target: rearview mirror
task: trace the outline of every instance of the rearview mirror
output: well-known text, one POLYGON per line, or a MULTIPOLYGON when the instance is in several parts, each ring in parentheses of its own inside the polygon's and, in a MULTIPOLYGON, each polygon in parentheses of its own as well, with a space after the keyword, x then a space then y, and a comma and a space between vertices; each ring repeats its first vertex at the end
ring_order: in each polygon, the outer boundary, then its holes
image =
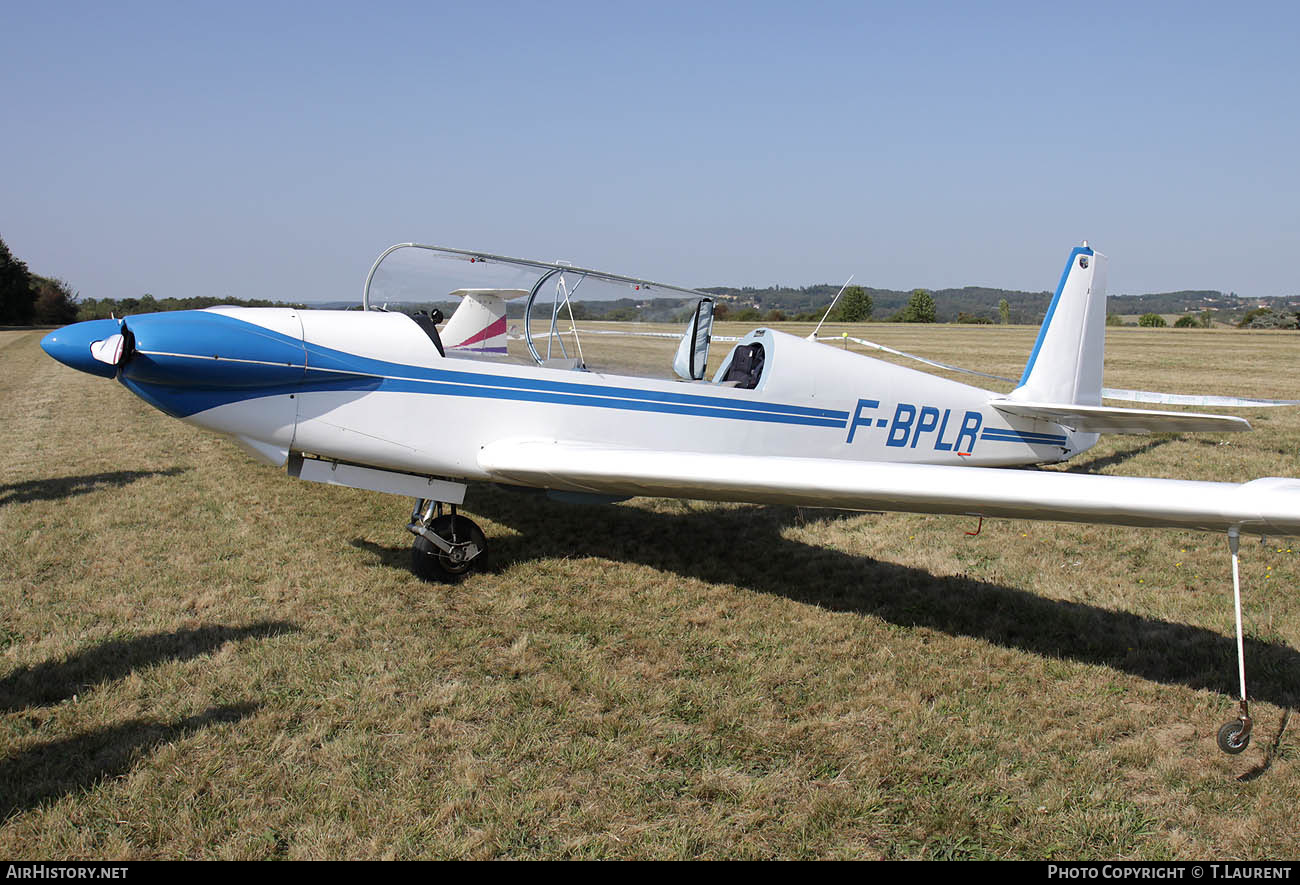
POLYGON ((682 379, 690 381, 700 380, 705 377, 706 366, 711 337, 714 301, 707 297, 700 300, 681 339, 673 365, 674 372, 682 379))

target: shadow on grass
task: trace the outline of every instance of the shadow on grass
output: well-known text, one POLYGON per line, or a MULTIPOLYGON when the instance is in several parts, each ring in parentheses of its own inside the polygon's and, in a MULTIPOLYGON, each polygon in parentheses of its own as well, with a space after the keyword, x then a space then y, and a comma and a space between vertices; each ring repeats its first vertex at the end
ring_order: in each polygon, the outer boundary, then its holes
MULTIPOLYGON (((521 533, 489 540, 486 568, 490 573, 539 557, 586 557, 639 564, 712 583, 725 583, 838 611, 874 616, 894 624, 976 638, 1039 655, 1111 667, 1152 681, 1189 686, 1235 696, 1236 652, 1234 639, 1209 630, 1080 603, 1046 599, 1020 589, 962 577, 937 577, 926 571, 813 546, 782 537, 782 531, 800 520, 796 508, 758 506, 663 514, 622 506, 586 507, 548 503, 543 499, 479 485, 473 489, 474 510, 521 533)), ((1284 644, 1247 638, 1246 651, 1252 698, 1292 707, 1300 697, 1300 653, 1284 644)), ((352 544, 375 554, 385 567, 409 568, 409 549, 385 547, 358 539, 352 544)), ((1225 625, 1231 621, 1231 596, 1224 588, 1225 625)))
POLYGON ((164 744, 180 740, 202 729, 222 723, 238 722, 257 711, 259 704, 245 703, 208 708, 204 713, 170 722, 139 719, 73 737, 38 744, 0 762, 0 823, 14 814, 75 791, 88 788, 100 781, 124 775, 146 754, 164 744))
POLYGON ((123 677, 132 671, 168 660, 186 660, 215 650, 226 643, 247 638, 266 638, 295 632, 299 629, 290 622, 258 622, 244 627, 213 626, 167 633, 145 635, 133 639, 106 642, 77 653, 63 660, 17 669, 0 680, 0 712, 12 712, 30 707, 54 704, 103 683, 123 677))
POLYGON ((1068 473, 1097 473, 1106 468, 1126 461, 1149 452, 1172 441, 1173 437, 1164 437, 1145 442, 1132 448, 1103 456, 1099 455, 1077 462, 1071 462, 1071 466, 1062 471, 1068 473))
POLYGON ((172 467, 164 470, 132 471, 114 471, 82 476, 64 477, 28 481, 0 486, 0 505, 26 503, 37 501, 59 500, 93 492, 106 487, 121 487, 145 478, 157 476, 174 476, 189 471, 184 467, 172 467))
POLYGON ((1291 709, 1284 709, 1280 721, 1276 736, 1273 740, 1264 747, 1264 757, 1263 761, 1246 772, 1238 776, 1237 780, 1241 782, 1248 782, 1259 778, 1270 770, 1281 749, 1282 741, 1288 726, 1292 711, 1291 709))

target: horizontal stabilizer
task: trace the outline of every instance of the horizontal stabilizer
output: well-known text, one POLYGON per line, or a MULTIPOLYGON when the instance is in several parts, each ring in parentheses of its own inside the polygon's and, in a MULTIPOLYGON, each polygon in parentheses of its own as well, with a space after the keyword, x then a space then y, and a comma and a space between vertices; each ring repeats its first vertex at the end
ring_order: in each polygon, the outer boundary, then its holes
POLYGON ((1071 404, 1055 404, 998 400, 990 404, 1001 413, 1018 417, 1051 421, 1079 432, 1092 433, 1135 434, 1197 432, 1238 432, 1252 430, 1249 422, 1239 417, 1199 413, 1179 412, 1071 404))
POLYGON ((500 357, 507 354, 507 328, 506 309, 504 301, 526 295, 528 291, 519 289, 468 288, 454 290, 450 294, 463 300, 442 329, 441 336, 447 350, 464 355, 500 357))
POLYGON ((1300 535, 1300 479, 1264 478, 1242 484, 996 468, 622 449, 587 444, 532 440, 493 442, 479 451, 479 466, 494 479, 511 484, 608 495, 641 495, 870 510, 981 515, 995 517, 1223 531, 1233 527, 1259 535, 1300 535))
POLYGON ((511 300, 529 295, 528 289, 482 288, 462 288, 451 291, 449 295, 460 298, 482 298, 486 296, 496 297, 505 300, 511 300))
POLYGON ((1168 405, 1177 405, 1207 407, 1254 408, 1292 406, 1300 405, 1300 400, 1285 400, 1227 396, 1208 394, 1180 394, 1128 389, 1102 388, 1102 398, 1168 405))

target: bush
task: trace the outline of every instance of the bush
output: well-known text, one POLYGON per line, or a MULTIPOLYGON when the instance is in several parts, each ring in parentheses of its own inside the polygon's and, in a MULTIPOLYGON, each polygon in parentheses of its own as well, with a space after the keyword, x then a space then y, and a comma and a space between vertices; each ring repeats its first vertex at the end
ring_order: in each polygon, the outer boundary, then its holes
POLYGON ((64 325, 76 321, 78 313, 77 296, 71 289, 68 283, 62 280, 34 277, 36 296, 32 320, 37 325, 64 325))
POLYGON ((1238 325, 1243 328, 1260 329, 1295 329, 1300 327, 1300 319, 1294 314, 1286 312, 1275 312, 1268 308, 1256 308, 1248 313, 1238 325))
POLYGON ((1257 321, 1263 323, 1267 323, 1272 316, 1272 310, 1266 307, 1259 307, 1248 312, 1238 324, 1238 328, 1245 328, 1250 327, 1257 321))
POLYGON ((1146 313, 1139 318, 1138 325, 1142 327, 1150 327, 1155 328, 1166 327, 1167 323, 1161 315, 1154 313, 1146 313))

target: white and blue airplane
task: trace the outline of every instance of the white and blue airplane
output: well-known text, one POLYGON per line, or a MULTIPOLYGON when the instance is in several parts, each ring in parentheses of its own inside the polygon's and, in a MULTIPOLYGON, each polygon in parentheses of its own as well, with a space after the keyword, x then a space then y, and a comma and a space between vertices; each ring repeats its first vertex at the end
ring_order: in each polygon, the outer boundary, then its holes
POLYGON ((1220 729, 1219 746, 1240 753, 1249 740, 1237 551, 1239 534, 1288 535, 1300 533, 1300 479, 1264 478, 1241 484, 1006 469, 1064 461, 1096 444, 1098 434, 1249 430, 1239 417, 1103 406, 1102 397, 1106 257, 1085 244, 1072 250, 1018 385, 1005 395, 763 327, 740 338, 707 381, 712 300, 701 292, 578 267, 416 244, 399 244, 381 255, 367 280, 363 307, 379 261, 398 248, 420 248, 457 261, 495 265, 539 274, 533 289, 458 289, 462 304, 440 333, 434 317, 376 310, 346 311, 224 307, 76 323, 51 333, 41 341, 45 352, 66 365, 119 382, 164 413, 233 438, 254 455, 298 478, 397 494, 416 499, 407 528, 414 534, 413 570, 424 579, 457 579, 481 561, 488 544, 481 529, 458 511, 470 480, 489 481, 605 500, 650 496, 1193 529, 1227 533, 1232 561, 1241 696, 1240 716, 1220 729), (569 356, 551 360, 540 353, 532 337, 532 309, 548 281, 566 296, 588 279, 700 299, 673 363, 682 382, 602 373, 569 356), (520 363, 506 358, 505 300, 527 294, 524 328, 530 358, 520 363))

